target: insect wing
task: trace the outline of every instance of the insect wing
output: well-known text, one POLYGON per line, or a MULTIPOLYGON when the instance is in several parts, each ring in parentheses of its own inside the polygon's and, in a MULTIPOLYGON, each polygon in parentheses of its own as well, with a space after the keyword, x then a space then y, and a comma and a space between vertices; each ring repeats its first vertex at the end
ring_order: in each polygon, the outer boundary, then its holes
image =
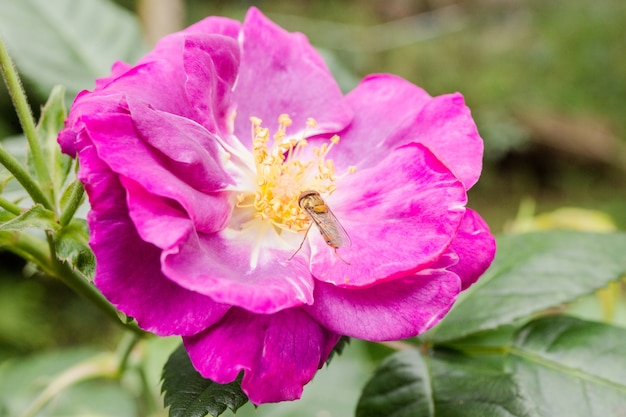
POLYGON ((322 212, 317 212, 312 208, 306 207, 304 208, 318 228, 320 232, 330 246, 335 248, 351 246, 351 240, 348 234, 327 205, 326 206, 326 211, 322 212))

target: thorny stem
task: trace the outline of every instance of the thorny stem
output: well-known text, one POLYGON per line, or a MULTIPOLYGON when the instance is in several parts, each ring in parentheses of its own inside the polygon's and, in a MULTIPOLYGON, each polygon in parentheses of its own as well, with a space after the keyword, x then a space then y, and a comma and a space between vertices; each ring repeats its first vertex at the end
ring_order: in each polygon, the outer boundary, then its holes
POLYGON ((52 236, 48 234, 48 245, 40 239, 28 233, 15 231, 0 231, 0 248, 10 251, 36 265, 46 274, 59 279, 76 293, 86 298, 116 323, 138 336, 147 334, 131 322, 127 321, 126 317, 115 308, 84 276, 64 262, 50 255, 55 249, 55 244, 52 236))
MULTIPOLYGON (((4 42, 0 38, 0 64, 7 88, 12 100, 21 125, 28 142, 39 183, 44 185, 45 189, 52 190, 52 183, 38 138, 35 122, 23 88, 16 70, 5 46, 4 42)), ((52 208, 49 203, 47 205, 42 201, 35 200, 51 210, 52 208)))
POLYGON ((10 251, 26 260, 35 264, 45 273, 51 276, 55 276, 55 272, 51 265, 50 254, 45 244, 41 239, 37 238, 30 234, 16 231, 0 231, 0 248, 10 251))
POLYGON ((58 278, 71 289, 91 302, 116 323, 131 331, 139 337, 147 334, 133 323, 127 321, 126 317, 121 313, 97 290, 95 286, 77 271, 50 253, 55 254, 55 243, 51 233, 47 233, 48 246, 40 239, 28 233, 13 231, 0 231, 0 248, 8 250, 36 265, 46 274, 58 278))
MULTIPOLYGON (((84 297, 93 303, 103 312, 117 323, 123 326, 138 336, 142 336, 146 333, 133 323, 126 320, 126 316, 121 313, 98 291, 94 285, 90 282, 76 270, 71 267, 65 262, 62 261, 55 256, 50 260, 53 273, 50 275, 57 277, 75 292, 84 297)), ((48 232, 47 236, 50 253, 55 254, 56 252, 55 242, 52 235, 48 232)))

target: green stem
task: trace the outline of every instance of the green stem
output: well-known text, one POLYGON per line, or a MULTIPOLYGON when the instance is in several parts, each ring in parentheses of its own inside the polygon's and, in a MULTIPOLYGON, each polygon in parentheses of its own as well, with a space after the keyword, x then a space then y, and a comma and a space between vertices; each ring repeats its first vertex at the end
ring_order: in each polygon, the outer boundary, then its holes
POLYGON ((91 379, 102 378, 116 378, 115 358, 111 354, 107 354, 91 358, 68 369, 49 382, 46 387, 35 399, 29 406, 27 410, 22 413, 20 417, 35 417, 49 401, 65 389, 80 382, 91 379))
POLYGON ((31 154, 39 182, 45 186, 44 189, 52 190, 52 181, 46 165, 36 130, 36 125, 23 88, 16 70, 5 46, 4 42, 0 38, 0 64, 7 88, 12 100, 21 125, 29 144, 31 154))
POLYGON ((22 214, 22 210, 20 207, 13 203, 7 200, 2 197, 0 197, 0 207, 13 214, 18 215, 22 214))
POLYGON ((36 204, 37 202, 47 209, 54 211, 53 206, 43 192, 37 183, 30 175, 14 156, 9 153, 4 147, 0 145, 0 162, 15 178, 24 188, 36 204))
POLYGON ((59 219, 59 223, 63 226, 67 225, 72 219, 77 210, 80 206, 82 202, 84 194, 84 188, 81 182, 77 180, 72 184, 72 188, 69 199, 67 205, 61 214, 59 219))
POLYGON ((116 309, 96 288, 96 287, 76 272, 65 263, 61 263, 59 272, 56 276, 75 292, 87 299, 95 305, 115 322, 130 330, 138 336, 142 336, 146 333, 131 322, 127 322, 124 319, 125 316, 116 309))
POLYGON ((41 239, 37 238, 30 234, 24 232, 10 231, 0 231, 0 248, 7 250, 38 266, 42 271, 51 276, 55 276, 55 271, 51 264, 50 254, 47 246, 41 239))
MULTIPOLYGON (((153 394, 153 382, 148 382, 143 366, 137 366, 133 369, 138 375, 142 388, 140 391, 140 403, 143 407, 139 414, 146 415, 151 415, 155 414, 158 408, 158 400, 153 394)), ((126 331, 116 349, 116 355, 118 359, 118 372, 119 376, 123 375, 129 368, 129 361, 131 354, 137 345, 142 339, 135 334, 126 331)), ((143 354, 145 355, 145 348, 143 354)))
POLYGON ((35 264, 46 274, 59 279, 75 292, 90 301, 117 324, 139 336, 147 334, 133 323, 125 320, 125 316, 121 313, 98 291, 96 287, 66 263, 50 256, 50 248, 54 249, 54 242, 51 242, 52 237, 48 236, 48 244, 28 233, 18 232, 0 231, 0 248, 7 250, 35 264))
POLYGON ((132 351, 137 344, 141 339, 137 334, 130 332, 126 332, 123 336, 118 346, 117 350, 116 355, 118 359, 118 373, 121 375, 127 367, 129 357, 132 351))

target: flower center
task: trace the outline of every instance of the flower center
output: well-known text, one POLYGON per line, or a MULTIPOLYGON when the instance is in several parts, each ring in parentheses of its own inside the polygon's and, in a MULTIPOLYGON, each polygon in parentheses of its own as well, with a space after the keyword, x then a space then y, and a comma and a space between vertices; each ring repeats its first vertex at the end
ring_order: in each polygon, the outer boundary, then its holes
MULTIPOLYGON (((333 161, 327 158, 328 153, 339 141, 339 136, 335 135, 331 137, 329 142, 313 148, 311 158, 307 161, 302 160, 307 145, 305 128, 299 138, 287 137, 286 130, 293 123, 287 114, 282 114, 278 119, 278 128, 270 141, 270 130, 262 126, 262 120, 256 117, 251 117, 252 131, 252 144, 257 174, 257 190, 253 193, 237 195, 238 207, 254 207, 256 218, 270 222, 279 229, 300 232, 306 230, 310 223, 310 219, 298 204, 300 193, 305 190, 314 190, 323 195, 328 195, 335 191, 335 169, 333 161)), ((316 124, 314 119, 308 118, 306 128, 314 128, 316 124)), ((350 167, 344 175, 355 172, 355 167, 350 167)))

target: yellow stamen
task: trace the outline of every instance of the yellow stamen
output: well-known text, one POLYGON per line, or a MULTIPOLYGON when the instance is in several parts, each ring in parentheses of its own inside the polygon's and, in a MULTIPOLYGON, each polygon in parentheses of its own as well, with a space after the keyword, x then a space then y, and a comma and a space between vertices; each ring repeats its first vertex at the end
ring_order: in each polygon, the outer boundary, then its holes
MULTIPOLYGON (((336 188, 334 184, 336 179, 334 162, 326 157, 333 147, 339 143, 339 136, 335 135, 326 143, 312 149, 312 158, 307 161, 302 160, 308 143, 305 138, 308 129, 313 129, 318 125, 312 117, 307 119, 305 129, 298 137, 288 137, 287 129, 293 122, 287 114, 281 114, 278 119, 278 127, 274 134, 270 136, 270 130, 262 126, 262 120, 257 117, 250 117, 251 124, 252 146, 257 175, 257 190, 253 193, 243 193, 237 196, 237 208, 253 207, 255 211, 254 218, 270 222, 279 230, 305 231, 310 226, 310 219, 299 206, 298 199, 301 192, 305 190, 314 190, 323 195, 331 194, 336 188)), ((355 172, 354 167, 350 167, 347 172, 339 177, 355 172)))

